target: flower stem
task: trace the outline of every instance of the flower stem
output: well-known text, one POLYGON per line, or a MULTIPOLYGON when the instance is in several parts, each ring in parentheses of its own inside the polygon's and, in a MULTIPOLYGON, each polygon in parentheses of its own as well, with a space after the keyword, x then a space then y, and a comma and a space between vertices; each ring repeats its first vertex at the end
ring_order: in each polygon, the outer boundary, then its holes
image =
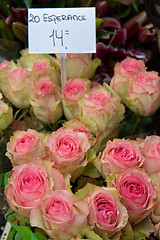
POLYGON ((135 135, 136 133, 136 131, 138 127, 141 120, 141 116, 137 114, 136 116, 136 120, 134 125, 133 128, 132 135, 135 135))

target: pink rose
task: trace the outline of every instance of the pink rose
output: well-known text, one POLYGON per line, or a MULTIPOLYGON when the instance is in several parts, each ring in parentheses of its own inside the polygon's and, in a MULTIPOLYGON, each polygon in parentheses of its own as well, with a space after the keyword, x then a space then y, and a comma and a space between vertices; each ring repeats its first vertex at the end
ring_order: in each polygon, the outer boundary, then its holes
POLYGON ((4 94, 4 95, 12 104, 18 108, 27 108, 30 106, 29 101, 30 94, 33 84, 32 74, 26 69, 20 68, 16 68, 18 69, 14 69, 9 75, 6 82, 7 86, 6 91, 4 94))
POLYGON ((133 80, 132 87, 129 93, 128 94, 128 98, 126 102, 127 105, 133 112, 138 113, 143 116, 149 116, 153 114, 160 106, 160 77, 159 77, 157 72, 146 72, 142 74, 137 75, 137 77, 133 80))
POLYGON ((134 223, 133 224, 137 223, 141 221, 152 212, 153 208, 155 204, 156 193, 152 185, 151 180, 147 174, 143 171, 139 169, 134 169, 136 170, 128 170, 124 172, 119 174, 117 180, 116 184, 119 194, 122 198, 122 202, 127 209, 128 210, 129 218, 130 223, 134 223))
POLYGON ((123 96, 127 94, 129 90, 130 83, 130 79, 135 77, 136 75, 145 71, 145 65, 143 61, 142 60, 138 60, 133 58, 128 57, 119 63, 116 63, 114 69, 114 75, 111 81, 110 86, 121 96, 123 96))
POLYGON ((94 147, 95 151, 99 151, 100 147, 104 144, 105 144, 108 139, 114 131, 116 131, 118 125, 122 120, 124 118, 124 114, 125 110, 124 106, 121 102, 121 99, 117 96, 108 91, 106 85, 102 86, 100 84, 91 89, 90 92, 85 94, 82 107, 81 110, 81 115, 79 118, 89 129, 92 134, 96 135, 97 141, 96 145, 94 147))
POLYGON ((48 74, 54 83, 60 86, 60 65, 56 58, 48 54, 29 54, 27 49, 21 51, 21 55, 22 55, 17 61, 20 67, 21 66, 22 68, 26 68, 27 70, 32 72, 35 76, 35 78, 38 78, 43 76, 44 75, 48 74))
POLYGON ((139 148, 139 143, 133 140, 117 139, 112 140, 114 141, 108 141, 102 155, 101 160, 101 166, 103 174, 112 173, 119 173, 133 167, 141 167, 144 161, 144 157, 140 149, 139 148))
POLYGON ((94 227, 96 232, 97 227, 99 231, 107 234, 109 238, 111 236, 112 236, 117 232, 118 232, 123 228, 124 228, 128 221, 128 216, 126 208, 121 204, 117 196, 118 196, 117 191, 115 188, 96 187, 93 191, 89 193, 87 198, 86 199, 89 205, 89 211, 88 220, 90 225, 94 227))
MULTIPOLYGON (((57 183, 57 180, 61 182, 57 185, 63 187, 62 189, 64 189, 65 184, 64 183, 64 179, 58 170, 52 168, 52 170, 50 170, 51 174, 50 176, 44 167, 43 167, 30 162, 30 163, 23 164, 18 166, 14 167, 10 173, 8 184, 5 190, 5 194, 8 202, 11 208, 15 211, 20 211, 20 214, 23 215, 23 212, 28 214, 29 216, 31 209, 32 209, 37 206, 40 206, 42 197, 45 193, 50 192, 56 189, 58 189, 54 181, 54 179, 57 183)), ((50 164, 50 169, 51 169, 51 165, 50 164)))
POLYGON ((85 133, 89 140, 91 144, 92 147, 96 142, 96 139, 90 132, 87 126, 78 119, 74 118, 76 119, 72 119, 68 121, 63 124, 64 127, 70 128, 75 132, 80 132, 85 133))
POLYGON ((116 63, 114 71, 114 76, 110 84, 111 88, 124 99, 125 103, 130 110, 142 116, 149 116, 153 114, 160 106, 160 86, 159 88, 160 78, 157 72, 151 71, 152 72, 146 71, 144 63, 140 60, 133 59, 128 57, 120 63, 116 63))
POLYGON ((147 136, 144 141, 140 144, 140 147, 144 154, 145 158, 145 160, 143 166, 147 171, 150 174, 154 173, 158 173, 160 170, 160 136, 154 135, 150 136, 147 136))
POLYGON ((70 102, 68 103, 72 104, 76 103, 79 99, 83 97, 85 92, 86 92, 89 81, 87 79, 83 79, 75 77, 76 78, 73 78, 67 81, 65 85, 62 90, 62 96, 64 100, 70 102))
MULTIPOLYGON (((33 69, 33 67, 34 63, 41 61, 41 60, 45 62, 46 59, 46 62, 51 59, 51 56, 48 54, 29 54, 28 48, 24 49, 20 51, 21 56, 17 61, 19 66, 22 66, 20 67, 25 68, 29 70, 30 71, 34 70, 33 69)), ((36 67, 35 68, 36 70, 36 67)))
POLYGON ((5 94, 6 96, 7 90, 6 81, 7 81, 9 73, 13 71, 13 70, 17 68, 17 64, 15 64, 12 60, 10 61, 5 61, 1 63, 0 64, 0 89, 4 96, 5 94))
POLYGON ((66 58, 67 70, 67 79, 70 79, 76 77, 83 78, 87 78, 91 79, 94 75, 96 70, 100 63, 100 59, 96 58, 95 57, 92 61, 92 55, 87 53, 78 54, 74 54, 70 53, 72 54, 67 54, 66 58))
POLYGON ((140 73, 145 71, 145 65, 143 61, 142 60, 138 60, 133 58, 128 57, 126 58, 119 63, 118 62, 115 66, 115 72, 117 72, 123 76, 126 77, 133 77, 133 75, 136 75, 140 73))
POLYGON ((151 94, 159 90, 159 86, 160 78, 158 77, 158 73, 153 71, 149 72, 145 72, 137 75, 134 81, 133 80, 133 85, 132 90, 137 93, 144 93, 149 92, 147 93, 151 94))
POLYGON ((11 161, 13 165, 19 165, 28 162, 32 159, 38 157, 42 158, 45 157, 46 157, 47 153, 45 143, 45 138, 48 136, 42 133, 39 133, 34 130, 30 129, 26 130, 28 131, 15 131, 13 136, 11 136, 10 140, 7 144, 7 151, 6 155, 11 161))
MULTIPOLYGON (((9 127, 10 123, 11 124, 13 120, 13 111, 12 107, 8 107, 10 106, 2 100, 0 100, 0 128, 0 132, 4 130, 9 127)), ((0 99, 1 99, 1 93, 0 95, 0 99)))
MULTIPOLYGON (((107 91, 105 88, 100 85, 96 87, 92 88, 89 94, 85 94, 83 103, 82 112, 82 118, 85 124, 85 118, 90 119, 95 122, 96 127, 98 131, 103 132, 107 127, 114 128, 123 119, 124 107, 121 103, 121 99, 116 96, 112 95, 112 93, 107 91)), ((91 132, 96 133, 93 129, 91 132)), ((92 126, 88 126, 90 130, 92 126)))
MULTIPOLYGON (((90 144, 88 138, 85 133, 79 132, 75 132, 70 129, 66 128, 61 128, 54 132, 50 135, 46 144, 50 152, 50 157, 52 161, 54 161, 55 166, 61 171, 64 172, 68 172, 72 175, 76 170, 80 171, 84 169, 84 168, 87 164, 86 154, 89 148, 90 148, 90 144)), ((81 171, 80 174, 82 173, 81 171)))
POLYGON ((84 201, 77 198, 69 192, 68 192, 64 190, 57 190, 43 199, 41 203, 41 207, 34 208, 31 212, 30 221, 32 226, 36 226, 43 229, 51 238, 56 239, 62 239, 69 240, 73 237, 75 237, 78 233, 79 228, 85 226, 87 223, 88 207, 87 202, 84 201))
POLYGON ((82 100, 83 98, 85 93, 89 91, 91 82, 86 78, 84 79, 76 77, 67 81, 63 88, 62 87, 62 92, 63 108, 65 116, 68 120, 72 118, 79 117, 80 115, 81 110, 82 106, 82 100))
POLYGON ((40 58, 34 61, 33 63, 32 70, 34 73, 36 78, 39 78, 44 76, 47 75, 50 77, 52 82, 57 85, 60 86, 60 69, 59 65, 56 60, 56 58, 50 56, 50 59, 49 57, 45 58, 40 58))
POLYGON ((34 83, 34 87, 31 95, 30 102, 31 105, 33 109, 33 111, 36 117, 40 120, 45 123, 54 123, 59 120, 62 116, 63 115, 61 99, 59 87, 54 84, 52 80, 49 76, 49 74, 45 75, 35 79, 34 83))
POLYGON ((38 59, 38 60, 34 62, 32 70, 36 72, 39 72, 47 70, 47 67, 48 69, 50 62, 49 64, 49 60, 44 58, 45 59, 38 59))

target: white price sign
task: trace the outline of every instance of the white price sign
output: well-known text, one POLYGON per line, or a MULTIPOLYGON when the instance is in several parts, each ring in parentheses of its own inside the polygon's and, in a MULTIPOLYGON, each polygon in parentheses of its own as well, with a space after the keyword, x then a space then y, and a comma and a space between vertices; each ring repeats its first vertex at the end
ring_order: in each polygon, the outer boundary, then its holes
POLYGON ((29 49, 29 53, 96 53, 96 26, 95 7, 84 8, 32 8, 28 10, 28 21, 29 49))

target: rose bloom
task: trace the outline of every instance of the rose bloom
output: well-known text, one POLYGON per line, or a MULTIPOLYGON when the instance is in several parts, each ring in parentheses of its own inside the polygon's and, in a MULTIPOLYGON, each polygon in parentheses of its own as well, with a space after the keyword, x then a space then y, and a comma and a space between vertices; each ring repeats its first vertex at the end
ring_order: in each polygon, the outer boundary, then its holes
POLYGON ((54 123, 60 119, 61 118, 63 114, 61 100, 60 91, 59 87, 54 84, 51 79, 48 75, 44 75, 46 76, 41 76, 40 78, 36 78, 34 82, 34 86, 33 90, 31 94, 30 103, 33 109, 33 111, 36 117, 40 120, 45 123, 54 123))
POLYGON ((0 63, 0 89, 4 96, 5 94, 6 96, 7 89, 6 82, 8 78, 9 73, 18 67, 17 64, 14 63, 13 60, 9 61, 5 61, 7 60, 3 61, 4 62, 0 63))
POLYGON ((69 128, 60 128, 49 136, 46 144, 49 150, 50 157, 52 161, 54 161, 55 166, 61 171, 70 173, 72 175, 77 171, 78 171, 80 175, 82 172, 81 172, 87 164, 86 154, 88 150, 90 147, 90 143, 88 138, 85 133, 81 132, 74 132, 69 128))
POLYGON ((82 122, 78 119, 74 118, 75 119, 72 119, 68 121, 63 124, 64 127, 70 128, 75 132, 80 132, 85 133, 89 140, 91 144, 92 147, 96 142, 96 139, 90 132, 87 126, 82 122))
POLYGON ((159 77, 157 72, 153 71, 145 71, 145 69, 141 61, 140 60, 136 60, 130 59, 130 61, 138 62, 140 63, 136 66, 133 65, 131 69, 132 74, 130 74, 130 65, 126 60, 125 67, 125 72, 124 70, 123 61, 117 66, 115 66, 113 79, 111 81, 110 85, 117 94, 118 94, 124 99, 125 103, 130 110, 142 116, 149 116, 153 114, 160 106, 160 77, 159 77), (129 71, 128 75, 126 74, 126 70, 129 71), (127 67, 128 63, 129 65, 127 70, 127 67))
POLYGON ((139 148, 139 143, 133 140, 117 139, 112 140, 114 141, 108 141, 101 157, 101 166, 103 174, 112 173, 119 173, 133 167, 141 167, 144 161, 144 157, 140 149, 139 148))
POLYGON ((43 77, 43 76, 47 75, 51 78, 52 82, 59 86, 60 86, 60 69, 59 65, 56 60, 56 58, 52 57, 54 58, 48 59, 50 58, 45 58, 37 59, 33 64, 32 70, 37 78, 43 77))
POLYGON ((41 202, 41 197, 46 193, 57 189, 56 186, 57 179, 55 183, 54 181, 57 177, 58 181, 61 181, 61 185, 64 190, 65 183, 64 185, 64 180, 61 174, 58 170, 52 168, 52 175, 55 175, 54 176, 53 180, 52 178, 43 167, 30 162, 30 163, 23 164, 15 167, 11 170, 8 181, 9 184, 6 186, 5 190, 5 194, 8 202, 11 208, 15 211, 20 211, 21 216, 22 215, 29 215, 32 208, 37 207, 35 206, 40 206, 41 202))
POLYGON ((36 72, 46 71, 48 69, 49 65, 50 64, 49 59, 44 59, 46 58, 42 59, 39 59, 33 63, 33 65, 32 70, 36 72))
POLYGON ((143 142, 140 145, 141 150, 142 150, 145 157, 145 160, 143 166, 148 173, 150 174, 154 173, 158 173, 160 170, 160 136, 154 135, 150 136, 147 136, 143 142))
POLYGON ((17 61, 21 67, 25 68, 30 71, 35 75, 35 78, 39 78, 47 74, 48 74, 54 83, 60 86, 60 65, 55 57, 51 57, 51 55, 47 54, 29 54, 25 55, 22 55, 17 61))
MULTIPOLYGON (((9 127, 10 123, 11 124, 13 120, 13 111, 12 107, 9 107, 8 104, 6 104, 3 100, 0 100, 0 132, 4 130, 9 127)), ((0 94, 0 99, 1 99, 1 95, 0 94)))
POLYGON ((78 199, 78 198, 71 194, 71 193, 64 190, 57 190, 43 199, 41 203, 41 206, 39 207, 34 208, 31 212, 30 219, 31 226, 42 228, 50 237, 54 239, 69 240, 77 235, 80 227, 86 226, 87 222, 88 209, 88 205, 86 201, 78 199))
POLYGON ((13 136, 10 137, 10 141, 7 144, 7 150, 6 155, 11 161, 13 165, 19 165, 28 162, 32 159, 38 157, 42 157, 40 158, 46 157, 47 153, 45 143, 47 136, 46 134, 42 133, 38 133, 37 131, 30 129, 26 130, 28 131, 15 131, 13 135, 13 136))
POLYGON ((110 86, 121 96, 123 96, 128 93, 129 89, 130 81, 130 79, 134 78, 137 74, 143 73, 146 70, 144 62, 142 60, 138 60, 130 57, 127 57, 119 63, 116 63, 114 69, 114 75, 111 81, 110 86))
POLYGON ((46 61, 51 59, 51 56, 48 54, 29 54, 28 48, 24 49, 20 51, 21 56, 17 61, 18 65, 29 70, 30 71, 34 70, 33 69, 34 62, 35 64, 36 62, 41 60, 42 58, 42 61, 46 59, 46 61))
POLYGON ((118 198, 117 190, 115 188, 103 187, 96 187, 93 191, 89 193, 86 199, 89 205, 89 211, 88 220, 90 225, 95 227, 95 232, 97 227, 100 232, 106 233, 109 237, 114 235, 115 233, 120 231, 123 227, 124 228, 128 221, 128 216, 126 208, 121 204, 118 198))
POLYGON ((95 57, 92 61, 92 55, 88 53, 76 54, 74 54, 70 53, 72 54, 67 54, 66 58, 67 72, 67 79, 70 79, 75 77, 86 78, 91 79, 94 75, 96 70, 100 63, 100 59, 96 58, 95 57))
POLYGON ((120 197, 122 197, 122 202, 127 209, 128 210, 129 218, 130 223, 135 224, 142 221, 143 219, 151 213, 155 205, 156 192, 155 191, 151 182, 151 180, 149 176, 142 170, 138 169, 132 169, 119 174, 117 180, 116 184, 120 197))
POLYGON ((100 85, 97 86, 92 88, 88 94, 85 94, 82 109, 82 117, 79 119, 81 120, 85 123, 93 134, 94 134, 98 131, 102 133, 108 128, 110 128, 115 129, 115 128, 123 118, 123 115, 125 111, 123 104, 121 104, 121 100, 119 97, 112 95, 112 93, 107 91, 105 87, 104 87, 100 85))
POLYGON ((80 116, 80 114, 82 106, 82 100, 84 96, 85 93, 89 91, 91 83, 87 78, 82 79, 82 78, 75 77, 67 81, 62 89, 62 92, 63 108, 65 116, 68 120, 80 116))
POLYGON ((137 76, 133 82, 132 88, 130 90, 126 103, 128 107, 129 108, 134 112, 139 114, 143 116, 149 116, 153 114, 160 106, 160 77, 159 77, 157 72, 148 72, 141 74, 137 75, 137 76))
POLYGON ((26 69, 18 68, 16 69, 14 69, 9 75, 6 82, 7 85, 6 92, 4 95, 15 107, 20 108, 27 108, 30 106, 29 102, 29 98, 31 90, 33 85, 33 81, 31 73, 26 69))

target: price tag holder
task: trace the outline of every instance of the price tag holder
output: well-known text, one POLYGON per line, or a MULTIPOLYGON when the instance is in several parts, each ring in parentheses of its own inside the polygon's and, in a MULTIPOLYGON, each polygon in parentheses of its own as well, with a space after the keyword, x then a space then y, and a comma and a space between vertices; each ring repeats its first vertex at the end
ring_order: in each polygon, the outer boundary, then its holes
POLYGON ((28 27, 29 53, 36 53, 34 54, 43 53, 96 53, 96 26, 95 7, 86 7, 84 8, 34 8, 28 9, 28 27))

